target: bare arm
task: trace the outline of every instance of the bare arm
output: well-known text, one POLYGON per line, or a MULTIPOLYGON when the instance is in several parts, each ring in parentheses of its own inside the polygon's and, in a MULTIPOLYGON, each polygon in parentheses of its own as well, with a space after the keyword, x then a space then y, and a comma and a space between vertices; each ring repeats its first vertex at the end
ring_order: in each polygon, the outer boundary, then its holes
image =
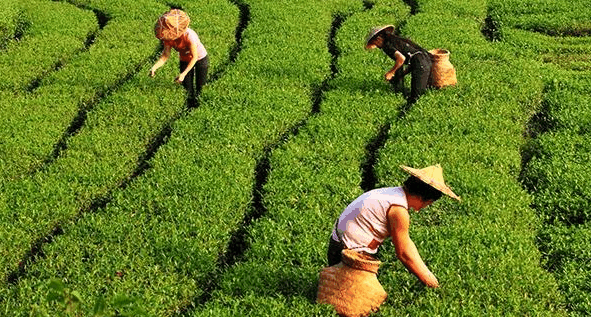
POLYGON ((164 47, 161 57, 160 57, 150 70, 150 76, 153 77, 155 76, 155 71, 159 68, 164 65, 170 56, 171 48, 172 47, 165 44, 164 47))
POLYGON ((410 218, 408 212, 405 208, 398 206, 391 206, 388 211, 388 219, 393 243, 395 247, 397 257, 411 273, 415 274, 423 283, 430 287, 435 288, 439 286, 438 282, 436 278, 427 267, 423 261, 414 243, 410 238, 409 234, 410 218))
POLYGON ((181 83, 190 70, 194 67, 195 63, 198 61, 197 44, 193 42, 192 42, 190 46, 190 50, 192 57, 188 65, 185 69, 180 75, 175 78, 176 82, 181 83))
POLYGON ((406 59, 406 57, 398 51, 396 51, 395 54, 395 64, 390 71, 389 71, 384 75, 385 79, 389 81, 394 75, 399 68, 402 67, 406 59))

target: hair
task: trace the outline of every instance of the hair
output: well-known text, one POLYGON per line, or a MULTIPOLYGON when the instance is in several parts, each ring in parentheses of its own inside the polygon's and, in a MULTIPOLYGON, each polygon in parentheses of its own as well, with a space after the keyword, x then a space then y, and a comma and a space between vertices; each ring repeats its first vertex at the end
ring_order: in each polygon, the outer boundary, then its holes
POLYGON ((414 176, 410 176, 403 184, 403 187, 408 194, 421 197, 425 201, 435 201, 442 197, 442 192, 433 187, 414 176))

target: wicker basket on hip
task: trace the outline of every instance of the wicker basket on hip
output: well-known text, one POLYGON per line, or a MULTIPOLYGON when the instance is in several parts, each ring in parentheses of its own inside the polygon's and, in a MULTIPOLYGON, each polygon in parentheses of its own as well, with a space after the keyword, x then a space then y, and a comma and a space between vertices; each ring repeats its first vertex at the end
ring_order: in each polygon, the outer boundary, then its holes
POLYGON ((370 256, 351 250, 346 249, 342 251, 342 262, 330 267, 325 267, 320 274, 317 298, 317 303, 329 304, 333 306, 339 315, 345 317, 350 317, 367 316, 371 313, 377 311, 382 303, 386 300, 387 294, 379 282, 376 275, 381 262, 370 256))
POLYGON ((447 86, 454 85, 457 83, 456 72, 454 67, 449 60, 450 51, 443 49, 434 49, 429 51, 433 62, 432 67, 429 83, 431 87, 441 88, 447 86))

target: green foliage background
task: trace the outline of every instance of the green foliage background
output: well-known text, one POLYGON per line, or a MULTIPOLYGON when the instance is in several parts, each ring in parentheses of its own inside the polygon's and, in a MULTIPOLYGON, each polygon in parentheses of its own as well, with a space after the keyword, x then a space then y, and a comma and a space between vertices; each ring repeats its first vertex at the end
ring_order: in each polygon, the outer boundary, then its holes
POLYGON ((0 316, 333 316, 332 307, 315 304, 318 273, 325 264, 326 244, 335 218, 350 201, 369 188, 398 185, 406 178, 399 165, 421 167, 441 163, 448 184, 463 198, 460 205, 446 198, 412 218, 411 237, 442 287, 428 290, 396 260, 392 243, 384 243, 379 278, 390 296, 376 316, 420 315, 439 316, 585 316, 590 309, 589 171, 591 111, 589 107, 589 9, 583 1, 507 0, 328 1, 302 0, 165 1, 143 0, 34 0, 23 2, 5 0, 0 9, 0 192, 0 272, 0 316), (430 91, 409 109, 402 93, 393 92, 382 76, 393 64, 381 51, 364 51, 362 42, 371 26, 393 24, 400 33, 428 49, 448 48, 458 79, 457 86, 430 91), (202 93, 198 108, 186 108, 183 89, 172 82, 178 71, 176 55, 152 80, 146 74, 162 49, 151 31, 157 16, 172 6, 187 11, 211 58, 210 79, 202 93))

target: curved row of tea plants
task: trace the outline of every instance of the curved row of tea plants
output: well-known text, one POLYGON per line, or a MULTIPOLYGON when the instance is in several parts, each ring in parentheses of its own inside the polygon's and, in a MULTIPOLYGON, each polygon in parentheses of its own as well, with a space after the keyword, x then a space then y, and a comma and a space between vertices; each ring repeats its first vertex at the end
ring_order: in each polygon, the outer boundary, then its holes
POLYGON ((342 56, 339 60, 339 74, 331 84, 318 116, 311 119, 293 140, 272 153, 269 181, 265 188, 266 216, 255 223, 249 232, 251 246, 244 261, 224 274, 220 289, 198 315, 229 316, 245 314, 302 315, 320 314, 320 309, 309 304, 315 300, 318 271, 325 263, 326 242, 334 220, 342 209, 358 194, 369 175, 364 174, 369 149, 382 142, 381 134, 390 131, 376 167, 378 186, 397 186, 406 178, 397 166, 404 164, 418 167, 439 163, 444 165, 448 181, 465 199, 460 206, 446 199, 418 215, 413 235, 429 264, 440 278, 442 289, 427 290, 395 259, 393 247, 387 243, 382 253, 384 264, 379 278, 390 295, 380 315, 561 315, 561 300, 555 282, 538 264, 540 255, 534 243, 536 217, 528 205, 530 201, 518 182, 523 127, 536 103, 542 86, 540 79, 528 77, 528 71, 538 71, 525 61, 512 61, 510 54, 492 45, 481 36, 479 20, 485 20, 486 2, 456 2, 452 8, 448 2, 426 1, 419 3, 419 13, 405 21, 403 31, 427 48, 442 47, 450 49, 458 70, 459 87, 428 93, 405 115, 405 103, 379 81, 392 62, 379 53, 370 54, 362 50, 362 40, 370 26, 389 23, 400 24, 393 17, 406 11, 395 5, 380 3, 367 12, 347 19, 338 35, 342 56), (520 78, 513 78, 495 67, 497 61, 506 62, 505 72, 515 69, 520 78), (517 96, 511 92, 515 88, 523 94, 517 96), (381 11, 381 4, 390 9, 381 11))
POLYGON ((589 197, 591 197, 589 174, 591 170, 588 162, 591 155, 591 147, 588 143, 591 112, 588 108, 590 90, 588 87, 589 75, 562 75, 547 86, 543 107, 537 117, 543 120, 535 124, 543 124, 546 129, 529 143, 526 149, 528 160, 523 173, 523 183, 534 196, 533 205, 544 225, 538 235, 538 245, 543 254, 543 262, 546 268, 555 275, 566 300, 567 308, 572 316, 586 316, 591 306, 591 293, 588 289, 591 265, 591 254, 589 197))
MULTIPOLYGON (((185 107, 184 89, 172 82, 178 71, 177 58, 172 58, 156 79, 146 76, 153 60, 141 63, 141 71, 108 96, 103 97, 86 116, 84 125, 76 136, 69 139, 67 149, 61 157, 36 174, 3 184, 0 202, 0 220, 3 225, 1 247, 3 280, 14 283, 37 255, 43 256, 43 243, 63 231, 67 223, 74 222, 86 212, 94 212, 111 199, 111 192, 117 188, 125 186, 146 167, 146 162, 170 131, 171 122, 183 115, 185 107)), ((211 2, 210 6, 202 2, 201 16, 219 20, 218 24, 206 27, 207 23, 195 21, 196 29, 204 28, 205 37, 218 45, 208 53, 214 66, 221 63, 234 43, 233 32, 238 18, 233 4, 225 3, 226 7, 220 14, 221 4, 211 2)), ((151 33, 141 45, 150 54, 158 43, 151 33)), ((156 17, 168 8, 162 6, 153 11, 154 18, 146 21, 145 28, 150 30, 156 17)), ((78 68, 82 73, 86 68, 78 68)))
POLYGON ((522 173, 523 184, 534 195, 533 205, 543 225, 538 234, 538 245, 543 255, 542 262, 546 269, 553 273, 566 300, 566 306, 571 316, 585 316, 591 308, 591 293, 588 288, 590 261, 589 221, 591 217, 588 200, 591 195, 588 175, 591 170, 588 163, 591 151, 587 141, 591 125, 591 111, 589 107, 589 81, 591 38, 584 36, 590 34, 591 26, 588 20, 590 9, 582 2, 556 1, 552 3, 537 0, 504 2, 505 7, 496 5, 491 11, 498 20, 504 40, 525 51, 546 65, 546 82, 541 106, 529 124, 529 135, 533 138, 524 149, 524 169, 522 173), (561 37, 552 37, 547 35, 561 35, 561 37), (516 9, 527 5, 527 9, 516 9), (528 14, 519 15, 523 11, 528 14), (537 34, 530 31, 543 33, 537 34))
POLYGON ((363 177, 361 167, 372 153, 367 150, 371 143, 379 142, 379 137, 399 114, 400 109, 405 103, 402 95, 392 93, 382 76, 390 67, 390 61, 380 52, 365 52, 363 40, 372 25, 399 24, 409 15, 409 9, 403 2, 373 1, 369 7, 363 8, 360 0, 352 10, 346 6, 336 7, 341 13, 342 24, 336 33, 335 43, 338 49, 336 67, 338 71, 328 83, 328 90, 324 92, 318 113, 311 117, 298 133, 271 153, 269 178, 263 190, 265 213, 252 223, 247 235, 249 248, 240 261, 225 270, 219 277, 219 281, 210 301, 196 312, 194 316, 324 316, 335 315, 331 307, 315 305, 319 269, 326 265, 326 246, 332 226, 341 209, 363 191, 359 187, 363 177))
MULTIPOLYGON (((502 5, 495 2, 490 4, 489 17, 495 39, 500 40, 511 46, 516 56, 523 57, 550 67, 554 65, 563 70, 582 71, 591 71, 591 60, 588 53, 590 38, 586 34, 591 31, 591 26, 588 26, 586 21, 591 13, 591 9, 578 2, 572 4, 579 9, 566 12, 558 10, 552 14, 553 18, 561 21, 563 31, 551 31, 556 29, 552 20, 548 19, 546 10, 539 9, 539 3, 544 3, 551 9, 555 6, 564 6, 565 1, 556 1, 550 5, 547 1, 535 0, 528 1, 502 1, 502 5), (523 6, 531 8, 523 11, 510 9, 512 4, 517 8, 523 6), (564 36, 549 36, 556 34, 564 34, 564 36), (541 33, 538 28, 545 29, 541 33), (536 12, 535 8, 543 12, 536 12), (530 24, 538 26, 525 26, 530 24)), ((555 68, 547 68, 544 72, 547 76, 559 70, 555 68)), ((550 81, 551 76, 545 79, 550 81)), ((568 2, 569 7, 572 2, 568 2)))
MULTIPOLYGON (((92 11, 80 9, 70 4, 59 2, 32 0, 18 3, 19 18, 24 20, 24 24, 29 25, 19 40, 0 53, 0 90, 13 92, 18 95, 22 95, 23 91, 31 86, 33 82, 44 74, 50 72, 52 68, 59 67, 68 58, 84 48, 88 36, 98 31, 98 22, 92 11)), ((3 109, 16 102, 14 98, 2 99, 3 109)), ((3 111, 7 115, 13 111, 3 111)))
POLYGON ((590 145, 586 140, 591 132, 591 111, 588 107, 590 89, 586 86, 590 78, 588 74, 562 75, 547 85, 544 97, 543 109, 536 115, 542 120, 536 123, 546 128, 528 144, 527 151, 529 158, 525 170, 524 184, 537 198, 533 205, 539 212, 539 217, 548 225, 564 224, 570 226, 583 225, 591 220, 591 213, 588 200, 589 195, 588 164, 590 145))
POLYGON ((174 123, 169 141, 159 149, 151 163, 153 167, 124 189, 113 192, 113 198, 106 206, 92 213, 86 213, 74 223, 63 227, 64 233, 53 238, 52 242, 43 246, 43 257, 25 271, 16 285, 9 287, 5 302, 8 310, 24 312, 33 307, 40 311, 55 312, 61 308, 44 301, 47 281, 54 277, 62 280, 68 289, 76 290, 85 301, 78 309, 90 315, 96 298, 104 298, 107 311, 113 311, 121 296, 131 297, 151 315, 161 316, 191 310, 207 290, 211 277, 219 268, 220 257, 232 255, 228 244, 233 232, 239 229, 243 218, 250 212, 253 189, 262 170, 256 166, 268 148, 279 142, 310 115, 314 92, 330 71, 330 55, 326 49, 326 36, 333 20, 333 6, 340 2, 281 1, 273 2, 248 1, 250 19, 242 41, 242 50, 235 63, 217 80, 204 89, 199 108, 174 123), (292 15, 295 9, 302 15, 292 15))
POLYGON ((591 295, 588 287, 591 276, 591 216, 589 199, 591 195, 591 187, 589 158, 591 157, 591 146, 589 142, 591 121, 591 111, 588 106, 590 101, 589 94, 591 90, 588 86, 590 75, 577 75, 563 76, 547 88, 543 115, 548 121, 549 129, 531 141, 528 147, 529 160, 523 174, 523 180, 526 187, 534 196, 533 207, 538 211, 538 215, 544 224, 539 233, 538 240, 539 247, 542 252, 545 267, 554 274, 566 299, 567 307, 571 316, 586 316, 591 308, 591 295))
POLYGON ((490 6, 491 16, 503 32, 503 28, 512 28, 530 31, 551 35, 567 36, 571 35, 576 36, 580 36, 591 35, 591 21, 588 20, 591 13, 591 9, 585 1, 574 1, 560 0, 550 1, 544 0, 506 1, 492 0, 490 6))
MULTIPOLYGON (((10 99, 3 116, 7 121, 2 133, 2 162, 3 160, 0 182, 7 182, 27 175, 30 171, 42 168, 45 163, 54 159, 65 145, 60 141, 77 132, 87 113, 103 98, 119 88, 122 84, 139 71, 140 67, 154 57, 157 45, 153 40, 153 23, 145 22, 155 20, 166 7, 151 1, 143 1, 130 3, 121 3, 105 0, 99 1, 83 0, 70 2, 89 12, 96 12, 107 21, 97 21, 105 24, 89 49, 68 59, 67 63, 37 80, 36 89, 30 94, 10 99)), ((70 4, 54 4, 58 10, 63 7, 72 8, 70 4)), ((86 32, 78 45, 83 45, 86 32)), ((16 60, 20 56, 12 56, 16 60)), ((67 18, 62 19, 67 22, 67 18)))
MULTIPOLYGON (((460 205, 447 199, 418 215, 413 235, 419 242, 419 248, 428 255, 428 264, 440 279, 442 288, 432 292, 413 291, 412 304, 408 303, 407 287, 413 290, 413 276, 389 275, 385 281, 406 287, 394 288, 390 296, 395 300, 390 309, 407 314, 454 315, 563 315, 563 302, 554 279, 539 266, 540 254, 534 242, 538 222, 533 211, 529 206, 531 198, 521 187, 518 179, 521 167, 520 149, 523 143, 523 130, 533 110, 538 105, 543 84, 539 76, 531 76, 540 72, 540 67, 528 59, 515 58, 514 48, 502 42, 488 42, 481 32, 488 10, 487 1, 458 1, 451 7, 444 1, 419 1, 421 12, 411 19, 404 29, 412 37, 419 41, 449 49, 458 75, 458 85, 453 89, 434 92, 419 101, 414 110, 406 118, 405 125, 396 126, 381 153, 377 171, 385 185, 393 181, 392 167, 404 162, 412 166, 423 166, 441 162, 447 180, 463 200, 460 205)), ((404 272, 403 266, 398 266, 397 272, 404 272)))
POLYGON ((0 8, 0 49, 4 49, 10 41, 15 39, 19 30, 18 29, 19 25, 22 20, 19 15, 20 13, 17 0, 5 0, 0 8))

